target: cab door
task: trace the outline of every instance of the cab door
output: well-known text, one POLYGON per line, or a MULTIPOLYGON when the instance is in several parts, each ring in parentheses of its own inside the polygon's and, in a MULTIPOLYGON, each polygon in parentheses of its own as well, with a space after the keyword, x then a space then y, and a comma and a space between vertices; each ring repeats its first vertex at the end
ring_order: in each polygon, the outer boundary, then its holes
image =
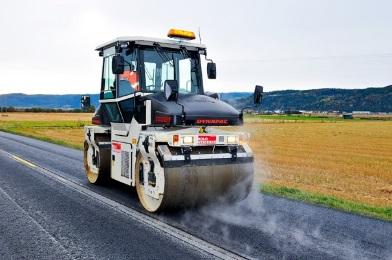
POLYGON ((120 110, 116 101, 116 96, 117 88, 116 83, 117 75, 113 74, 112 69, 112 60, 115 53, 115 47, 111 47, 103 51, 103 63, 101 83, 100 102, 109 118, 109 122, 123 122, 123 119, 120 110))

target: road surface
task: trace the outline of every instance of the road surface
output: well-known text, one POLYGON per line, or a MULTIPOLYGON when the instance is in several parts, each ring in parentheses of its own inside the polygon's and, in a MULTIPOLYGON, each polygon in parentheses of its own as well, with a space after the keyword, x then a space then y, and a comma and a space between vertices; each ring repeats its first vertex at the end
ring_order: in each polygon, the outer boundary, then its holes
POLYGON ((105 186, 95 186, 88 183, 84 174, 81 151, 76 150, 28 138, 0 132, 0 259, 17 259, 22 258, 37 259, 73 259, 77 258, 112 259, 146 258, 151 259, 238 258, 277 259, 392 259, 392 223, 349 214, 334 210, 252 192, 247 200, 231 206, 208 206, 197 209, 162 213, 157 215, 145 213, 139 204, 134 190, 127 186, 113 182, 105 186))

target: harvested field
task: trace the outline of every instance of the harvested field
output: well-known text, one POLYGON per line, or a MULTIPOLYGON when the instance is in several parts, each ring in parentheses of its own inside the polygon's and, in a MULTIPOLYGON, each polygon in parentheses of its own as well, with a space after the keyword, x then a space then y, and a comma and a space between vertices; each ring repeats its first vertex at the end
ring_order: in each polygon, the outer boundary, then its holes
POLYGON ((257 169, 256 177, 258 182, 266 182, 270 184, 295 188, 306 191, 327 195, 331 195, 348 200, 381 206, 392 206, 392 121, 340 121, 338 122, 309 122, 273 123, 269 122, 259 123, 249 123, 240 129, 251 133, 251 145, 256 155, 257 169))

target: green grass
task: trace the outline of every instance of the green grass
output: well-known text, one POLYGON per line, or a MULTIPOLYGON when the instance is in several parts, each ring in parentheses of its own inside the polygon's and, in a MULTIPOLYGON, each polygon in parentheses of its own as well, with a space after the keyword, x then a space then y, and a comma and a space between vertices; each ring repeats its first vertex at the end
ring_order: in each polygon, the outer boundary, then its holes
POLYGON ((258 120, 258 119, 263 120, 270 120, 276 122, 287 122, 285 121, 294 122, 335 122, 350 121, 354 122, 365 121, 372 121, 377 120, 388 121, 392 120, 392 117, 384 116, 386 117, 379 117, 375 116, 369 117, 357 116, 352 119, 347 120, 339 116, 335 116, 309 115, 300 114, 286 115, 263 115, 245 114, 245 119, 258 120))
POLYGON ((56 144, 64 146, 81 150, 83 149, 83 144, 73 144, 66 141, 48 137, 49 136, 41 136, 30 134, 28 130, 37 129, 51 129, 55 128, 60 129, 75 129, 82 128, 89 123, 88 122, 76 121, 0 121, 0 131, 2 131, 10 133, 24 136, 56 144))
POLYGON ((31 128, 79 128, 83 127, 88 124, 88 122, 78 121, 0 121, 0 129, 10 129, 31 128))
POLYGON ((319 205, 343 211, 357 214, 380 219, 388 221, 392 221, 392 207, 382 207, 372 206, 365 204, 359 203, 337 198, 333 196, 324 195, 302 191, 297 189, 280 186, 271 185, 267 184, 263 184, 260 189, 262 193, 278 196, 295 200, 303 201, 308 203, 313 204, 319 205))
POLYGON ((326 122, 342 121, 343 119, 339 117, 316 116, 308 115, 258 115, 246 114, 245 117, 247 119, 261 119, 265 120, 284 121, 300 121, 298 122, 309 121, 321 122, 328 121, 326 122))
POLYGON ((81 150, 83 149, 83 145, 77 145, 69 143, 68 142, 56 139, 53 139, 48 137, 31 135, 27 133, 23 132, 19 131, 21 130, 11 129, 5 129, 1 127, 0 126, 0 131, 23 136, 32 138, 43 141, 68 147, 76 149, 81 150))

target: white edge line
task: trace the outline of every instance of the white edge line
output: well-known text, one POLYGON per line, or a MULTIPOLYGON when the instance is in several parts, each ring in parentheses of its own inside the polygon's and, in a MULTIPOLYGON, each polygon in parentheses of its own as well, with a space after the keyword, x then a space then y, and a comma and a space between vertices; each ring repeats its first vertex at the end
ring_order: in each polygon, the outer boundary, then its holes
POLYGON ((136 211, 101 195, 72 181, 66 179, 40 166, 0 149, 0 151, 4 153, 11 158, 31 168, 40 173, 45 175, 54 180, 78 192, 96 200, 114 209, 131 217, 135 220, 144 224, 169 236, 177 239, 186 244, 196 247, 200 251, 221 259, 244 259, 248 258, 233 253, 210 243, 185 232, 149 216, 136 211))
POLYGON ((17 161, 28 166, 32 168, 36 168, 37 166, 35 164, 31 163, 30 162, 23 159, 15 155, 11 155, 12 158, 17 161))

